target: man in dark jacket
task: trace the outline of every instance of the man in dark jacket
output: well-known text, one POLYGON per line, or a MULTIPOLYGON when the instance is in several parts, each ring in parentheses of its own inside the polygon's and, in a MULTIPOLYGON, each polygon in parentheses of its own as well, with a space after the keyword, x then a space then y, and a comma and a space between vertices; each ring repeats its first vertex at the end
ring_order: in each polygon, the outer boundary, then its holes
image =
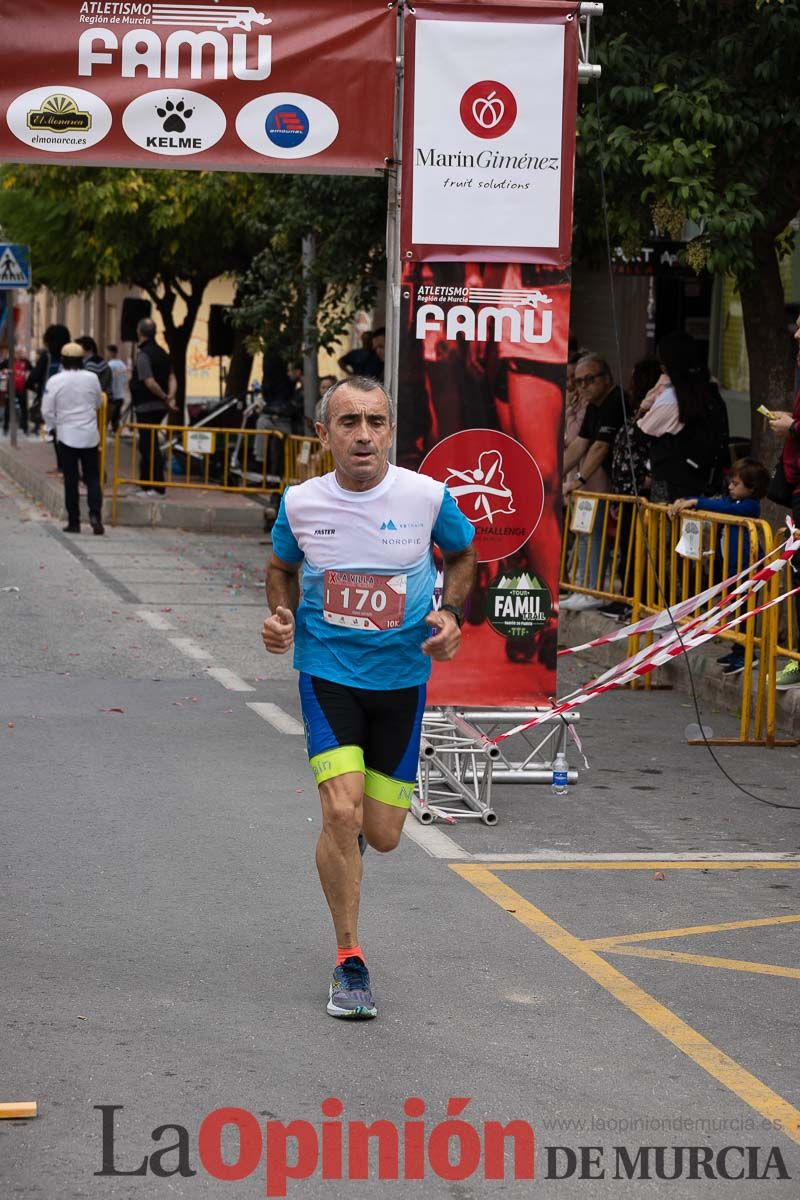
POLYGON ((100 356, 96 341, 88 335, 84 335, 75 339, 76 344, 80 345, 84 351, 83 367, 97 375, 102 391, 106 394, 107 402, 110 403, 111 399, 113 380, 113 373, 107 361, 100 356))
POLYGON ((160 483, 164 480, 163 460, 156 427, 160 424, 167 411, 177 411, 176 395, 177 382, 169 356, 155 341, 156 327, 152 319, 144 318, 137 325, 137 346, 130 386, 136 423, 150 427, 139 429, 141 495, 165 495, 165 488, 151 485, 160 483))

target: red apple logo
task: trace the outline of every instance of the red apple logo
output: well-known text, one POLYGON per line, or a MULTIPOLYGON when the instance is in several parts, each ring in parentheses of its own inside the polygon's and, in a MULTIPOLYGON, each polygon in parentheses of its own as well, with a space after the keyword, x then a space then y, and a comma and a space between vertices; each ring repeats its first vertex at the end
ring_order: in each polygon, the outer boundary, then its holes
POLYGON ((460 104, 460 115, 465 128, 474 136, 484 139, 497 138, 508 132, 514 124, 517 114, 517 105, 515 97, 508 87, 498 81, 484 80, 471 85, 462 96, 460 104))

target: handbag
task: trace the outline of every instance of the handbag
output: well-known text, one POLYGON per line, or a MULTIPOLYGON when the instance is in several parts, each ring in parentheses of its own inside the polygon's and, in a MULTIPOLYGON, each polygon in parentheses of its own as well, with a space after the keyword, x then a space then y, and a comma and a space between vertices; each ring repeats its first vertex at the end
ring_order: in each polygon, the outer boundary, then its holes
POLYGON ((776 463, 771 476, 766 495, 769 500, 782 507, 791 508, 793 493, 796 487, 786 479, 782 455, 776 463))

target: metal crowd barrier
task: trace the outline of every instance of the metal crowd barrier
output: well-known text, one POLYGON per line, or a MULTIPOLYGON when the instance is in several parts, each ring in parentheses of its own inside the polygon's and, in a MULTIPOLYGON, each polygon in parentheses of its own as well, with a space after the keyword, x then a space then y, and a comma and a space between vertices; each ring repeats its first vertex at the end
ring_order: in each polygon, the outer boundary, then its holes
POLYGON ((634 601, 635 533, 638 522, 636 497, 582 492, 570 494, 565 515, 560 577, 562 590, 591 596, 611 602, 616 601, 632 606, 634 601))
POLYGON ((331 452, 324 449, 317 438, 310 436, 289 435, 284 439, 284 451, 285 455, 283 477, 284 486, 289 486, 327 473, 335 469, 331 452))
POLYGON ((112 526, 115 522, 119 487, 134 484, 143 489, 199 489, 245 494, 280 495, 284 488, 284 435, 276 430, 211 428, 128 421, 118 426, 114 441, 114 467, 112 489, 112 526), (159 453, 163 466, 163 479, 156 470, 159 453), (144 465, 140 452, 144 445, 144 465))
MULTIPOLYGON (((631 623, 701 592, 739 572, 771 552, 776 543, 768 522, 688 509, 671 518, 668 506, 640 502, 637 515, 635 497, 579 492, 570 495, 563 529, 561 588, 609 601, 622 601, 631 607, 631 623)), ((719 635, 729 648, 739 647, 744 657, 741 685, 738 737, 709 739, 713 744, 766 745, 797 744, 776 740, 776 657, 800 660, 793 616, 788 604, 776 606, 719 635), (778 646, 779 621, 786 641, 778 646)), ((767 592, 751 593, 737 615, 750 611, 794 586, 798 578, 783 571, 775 576, 767 592)), ((654 634, 629 637, 627 652, 631 655, 654 640, 654 634)), ((690 615, 687 621, 725 601, 728 593, 724 592, 690 615)), ((648 689, 654 687, 652 674, 630 686, 648 689)))

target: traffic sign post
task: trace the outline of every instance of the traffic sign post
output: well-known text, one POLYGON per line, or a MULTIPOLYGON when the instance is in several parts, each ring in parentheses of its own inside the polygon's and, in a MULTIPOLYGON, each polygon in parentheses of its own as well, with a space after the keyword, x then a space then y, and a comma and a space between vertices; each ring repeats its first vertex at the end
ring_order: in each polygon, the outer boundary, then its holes
POLYGON ((27 245, 0 243, 0 290, 6 291, 7 303, 8 347, 8 356, 6 402, 8 407, 10 445, 15 449, 17 445, 18 425, 16 408, 15 365, 16 352, 15 347, 15 318, 14 311, 15 289, 20 288, 29 288, 31 284, 30 267, 30 249, 27 245))

